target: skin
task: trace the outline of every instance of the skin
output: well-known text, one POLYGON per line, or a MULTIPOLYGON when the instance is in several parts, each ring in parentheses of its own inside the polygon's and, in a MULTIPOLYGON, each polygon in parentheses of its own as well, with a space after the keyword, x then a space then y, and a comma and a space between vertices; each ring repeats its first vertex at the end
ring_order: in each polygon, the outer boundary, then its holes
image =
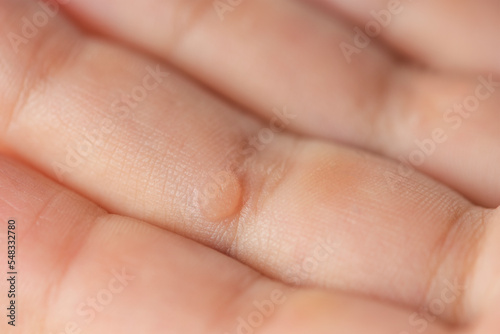
MULTIPOLYGON (((18 327, 0 323, 1 333, 235 333, 258 312, 262 315, 248 331, 263 333, 498 333, 499 277, 500 199, 498 162, 500 88, 495 87, 472 114, 453 110, 455 129, 442 115, 478 91, 481 76, 498 82, 500 46, 497 41, 499 3, 494 1, 438 1, 412 4, 348 64, 338 45, 352 39, 352 27, 363 26, 371 9, 383 10, 386 3, 359 1, 354 5, 339 1, 259 0, 244 2, 220 20, 210 1, 72 0, 25 42, 13 47, 8 33, 22 34, 23 20, 43 11, 37 2, 29 0, 0 0, 0 99, 3 105, 0 120, 0 211, 4 220, 16 218, 18 240, 18 327), (436 149, 411 169, 397 161, 408 156, 431 137, 436 149), (445 35, 420 24, 427 19, 452 31, 445 35)), ((1 305, 8 305, 7 294, 0 295, 1 305)), ((7 281, 1 280, 2 291, 8 291, 7 281)))

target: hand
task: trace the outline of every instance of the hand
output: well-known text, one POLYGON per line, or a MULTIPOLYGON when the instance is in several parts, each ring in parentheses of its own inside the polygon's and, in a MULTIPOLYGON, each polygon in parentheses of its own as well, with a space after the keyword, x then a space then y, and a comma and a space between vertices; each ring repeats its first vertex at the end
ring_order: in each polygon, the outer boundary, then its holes
MULTIPOLYGON (((2 38, 0 42, 0 92, 3 103, 0 171, 1 207, 6 236, 9 216, 16 221, 17 250, 17 328, 1 322, 2 333, 334 333, 497 333, 500 267, 497 263, 500 212, 490 209, 500 204, 498 133, 500 97, 498 79, 500 46, 496 43, 498 2, 489 1, 454 3, 407 3, 366 47, 366 33, 353 33, 353 26, 363 27, 373 5, 333 4, 331 12, 303 1, 245 1, 224 11, 214 9, 212 1, 72 1, 63 7, 73 18, 68 20, 55 3, 43 6, 31 0, 0 1, 2 38), (434 15, 453 32, 452 38, 421 28, 420 20, 434 15), (477 37, 463 23, 469 23, 477 28, 477 37), (448 16, 449 7, 459 12, 448 16), (476 109, 467 105, 478 100, 476 109)), ((2 306, 10 302, 4 292, 2 306)), ((3 279, 3 292, 10 288, 3 279)))

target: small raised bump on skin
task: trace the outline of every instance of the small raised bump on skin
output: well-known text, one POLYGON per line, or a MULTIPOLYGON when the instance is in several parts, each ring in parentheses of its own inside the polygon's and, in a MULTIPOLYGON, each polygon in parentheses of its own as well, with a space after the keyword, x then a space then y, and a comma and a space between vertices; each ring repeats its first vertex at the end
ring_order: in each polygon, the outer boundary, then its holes
POLYGON ((211 176, 210 180, 202 190, 199 199, 200 210, 205 218, 210 221, 215 222, 224 220, 236 214, 239 210, 241 206, 242 196, 242 186, 237 174, 236 176, 233 172, 223 171, 211 176))

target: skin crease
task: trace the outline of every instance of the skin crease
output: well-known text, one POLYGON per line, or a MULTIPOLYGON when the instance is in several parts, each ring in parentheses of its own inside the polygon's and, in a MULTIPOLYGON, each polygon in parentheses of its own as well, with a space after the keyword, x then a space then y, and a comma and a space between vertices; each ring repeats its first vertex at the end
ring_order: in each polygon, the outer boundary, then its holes
MULTIPOLYGON (((27 41, 13 47, 11 33, 22 34, 23 23, 45 10, 34 0, 0 0, 0 95, 3 104, 0 119, 0 211, 3 220, 17 219, 18 252, 18 325, 15 329, 1 321, 1 333, 98 333, 320 333, 498 333, 499 267, 497 259, 500 217, 498 208, 498 170, 495 165, 498 139, 498 94, 494 94, 455 132, 416 170, 407 170, 391 158, 411 153, 415 142, 443 123, 441 111, 475 91, 480 66, 495 74, 497 69, 480 57, 456 63, 463 71, 444 72, 437 65, 446 62, 447 39, 438 34, 421 35, 443 48, 436 49, 436 68, 421 68, 426 58, 416 51, 420 65, 394 61, 399 51, 375 42, 349 67, 338 53, 338 41, 350 38, 351 18, 336 11, 331 13, 297 0, 246 2, 229 14, 222 25, 209 1, 136 1, 116 2, 72 1, 27 41)), ((7 229, 0 229, 2 249, 6 249, 7 229)), ((8 291, 7 280, 0 280, 0 290, 8 291)), ((1 293, 0 305, 8 305, 7 295, 1 293)), ((418 44, 401 47, 417 51, 418 44)), ((416 29, 410 19, 408 29, 416 29)))
MULTIPOLYGON (((462 72, 488 72, 494 69, 498 74, 500 67, 497 56, 500 49, 500 43, 491 43, 494 34, 500 27, 497 19, 500 8, 498 1, 492 0, 480 0, 476 6, 471 6, 470 1, 438 0, 431 4, 425 1, 403 1, 395 2, 401 5, 396 6, 398 14, 393 16, 389 25, 381 31, 380 38, 394 48, 410 57, 418 59, 433 65, 462 72), (443 28, 442 22, 443 18, 447 23, 444 27, 451 32, 442 37, 447 39, 445 43, 439 40, 430 41, 424 37, 443 28), (468 44, 465 48, 462 39, 464 35, 468 36, 468 44), (419 24, 425 20, 426 24, 419 24)), ((372 10, 382 13, 387 10, 389 2, 382 0, 364 0, 353 2, 348 2, 336 0, 309 0, 331 9, 334 8, 349 16, 360 26, 373 19, 371 11, 366 9, 367 4, 372 6, 372 10)))

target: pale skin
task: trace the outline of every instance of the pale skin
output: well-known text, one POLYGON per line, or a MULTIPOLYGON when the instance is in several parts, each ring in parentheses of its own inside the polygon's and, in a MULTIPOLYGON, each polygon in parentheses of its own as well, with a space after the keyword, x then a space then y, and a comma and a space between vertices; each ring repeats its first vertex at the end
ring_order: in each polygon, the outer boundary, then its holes
MULTIPOLYGON (((1 333, 237 333, 242 320, 252 333, 405 333, 452 334, 498 333, 500 326, 500 208, 500 112, 500 44, 498 40, 500 2, 492 0, 468 1, 447 0, 405 3, 388 25, 348 62, 340 47, 341 42, 353 43, 353 29, 371 20, 370 11, 386 9, 386 1, 296 0, 246 0, 220 18, 209 0, 74 0, 65 5, 32 36, 13 46, 11 32, 21 36, 24 22, 44 9, 32 0, 0 0, 0 92, 1 102, 0 210, 3 222, 15 217, 18 250, 17 327, 8 326, 5 316, 0 325, 1 333), (408 160, 426 147, 431 151, 411 171, 397 160, 408 160), (461 107, 471 96, 482 97, 473 112, 461 107)), ((6 249, 7 227, 2 229, 2 249, 6 249)), ((7 294, 1 292, 1 307, 8 304, 7 294)), ((8 291, 6 279, 1 279, 1 291, 8 291)))

